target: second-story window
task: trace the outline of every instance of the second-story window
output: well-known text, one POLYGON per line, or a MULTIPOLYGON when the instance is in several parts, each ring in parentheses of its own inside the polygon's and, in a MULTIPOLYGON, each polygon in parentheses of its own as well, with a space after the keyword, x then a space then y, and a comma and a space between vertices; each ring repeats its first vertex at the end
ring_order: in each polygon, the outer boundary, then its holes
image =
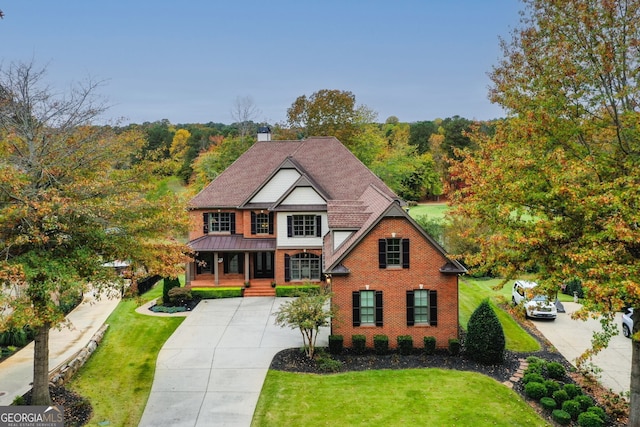
POLYGON ((317 215, 292 215, 287 217, 288 237, 321 237, 321 216, 317 215))
POLYGON ((256 234, 269 234, 269 215, 265 213, 260 213, 256 215, 256 234))
POLYGON ((211 226, 210 228, 211 232, 231 232, 231 213, 227 212, 219 212, 217 213, 210 213, 210 220, 211 226))

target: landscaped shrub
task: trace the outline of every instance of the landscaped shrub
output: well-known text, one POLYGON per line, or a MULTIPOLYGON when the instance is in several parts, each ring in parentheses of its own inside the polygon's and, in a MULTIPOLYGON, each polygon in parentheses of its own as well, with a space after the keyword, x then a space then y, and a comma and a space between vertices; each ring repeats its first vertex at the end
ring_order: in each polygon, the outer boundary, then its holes
POLYGON ((287 286, 281 286, 276 286, 276 297, 294 297, 299 296, 306 293, 320 293, 320 285, 309 285, 287 286))
POLYGON ((552 417, 558 424, 563 425, 568 425, 571 421, 571 415, 565 411, 560 409, 557 409, 552 412, 552 417))
POLYGON ((546 365, 547 373, 550 378, 560 380, 564 378, 565 376, 566 371, 565 367, 561 364, 557 362, 551 362, 546 365))
POLYGON ((523 384, 528 384, 526 383, 533 382, 544 383, 544 377, 540 374, 536 372, 532 372, 534 373, 527 373, 523 376, 522 381, 523 384))
POLYGON ((541 406, 545 409, 551 411, 557 408, 557 404, 555 400, 553 398, 549 397, 541 397, 540 402, 541 406))
POLYGON ((412 353, 413 349, 413 339, 411 336, 407 335, 397 336, 397 341, 398 347, 400 354, 404 355, 408 355, 412 353))
POLYGON ((553 380, 545 380, 544 383, 547 389, 547 394, 548 396, 552 396, 554 392, 560 390, 560 385, 557 381, 553 380))
POLYGON ((333 359, 329 356, 325 354, 321 353, 316 357, 316 361, 319 369, 323 372, 339 372, 342 366, 342 362, 338 360, 333 359))
POLYGON ((387 354, 389 349, 389 340, 387 335, 374 335, 373 339, 374 347, 376 354, 381 355, 387 354))
POLYGON ((457 339, 449 339, 448 346, 449 353, 454 356, 456 356, 460 354, 461 346, 460 341, 457 339))
POLYGON ((564 402, 570 399, 569 395, 567 393, 564 389, 560 389, 552 394, 553 399, 561 406, 564 402))
POLYGON ((491 306, 488 299, 484 299, 472 314, 468 322, 465 349, 467 355, 471 358, 483 364, 498 364, 504 362, 505 339, 504 332, 501 324, 491 306))
POLYGON ((565 384, 563 388, 567 393, 570 399, 572 399, 582 393, 580 389, 577 385, 573 384, 565 384))
POLYGON ((538 400, 546 396, 547 392, 546 388, 543 383, 539 382, 530 382, 525 385, 525 394, 529 397, 533 399, 538 400))
POLYGON ((599 417, 596 413, 587 411, 579 414, 577 420, 579 426, 584 427, 603 427, 605 424, 604 420, 599 417))
POLYGON ((164 277, 163 290, 163 303, 167 304, 170 303, 169 291, 174 288, 177 287, 181 287, 180 282, 178 278, 172 278, 166 277, 165 279, 164 277))
POLYGON ((182 306, 188 302, 193 300, 193 296, 191 292, 191 287, 172 287, 168 292, 169 303, 172 304, 182 306))
POLYGON ((599 418, 605 422, 607 421, 607 415, 604 409, 598 406, 592 406, 587 409, 587 412, 591 412, 596 414, 599 418))
POLYGON ((580 404, 581 411, 583 412, 587 411, 589 407, 593 406, 593 399, 589 396, 581 394, 572 399, 580 404))
POLYGON ((539 363, 545 363, 545 361, 539 357, 535 356, 530 356, 526 358, 526 360, 529 365, 539 363))
POLYGON ((428 336, 423 338, 424 346, 424 350, 425 354, 430 355, 434 354, 436 349, 436 338, 432 336, 428 336))
POLYGON ((342 352, 343 348, 343 336, 341 335, 329 335, 328 340, 329 348, 329 352, 332 354, 339 354, 342 352))
POLYGON ((23 328, 12 327, 7 330, 0 333, 0 346, 8 346, 23 347, 27 344, 28 340, 27 331, 23 328))
POLYGON ((192 288, 191 292, 193 296, 198 298, 205 299, 233 298, 242 296, 242 287, 219 287, 217 288, 192 288))
POLYGON ((352 345, 353 349, 356 354, 362 354, 365 352, 366 348, 366 337, 367 336, 358 334, 352 336, 352 345))
POLYGON ((538 360, 528 364, 530 365, 526 369, 525 373, 537 373, 541 375, 544 374, 546 365, 546 361, 545 361, 541 359, 538 360))
POLYGON ((572 419, 576 420, 578 416, 581 412, 580 405, 580 403, 574 400, 566 400, 562 405, 562 410, 563 410, 570 414, 572 419))
POLYGON ((563 289, 563 293, 572 296, 574 296, 574 292, 576 292, 578 297, 579 298, 583 298, 584 294, 582 286, 580 279, 576 278, 569 280, 565 285, 563 289))

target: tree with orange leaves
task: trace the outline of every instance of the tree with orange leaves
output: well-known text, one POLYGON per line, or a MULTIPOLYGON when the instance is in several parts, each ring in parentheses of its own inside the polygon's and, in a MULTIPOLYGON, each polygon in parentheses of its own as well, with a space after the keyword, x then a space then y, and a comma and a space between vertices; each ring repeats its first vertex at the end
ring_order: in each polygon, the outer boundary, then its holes
MULTIPOLYGON (((491 99, 505 108, 508 118, 498 123, 495 135, 475 133, 478 150, 462 152, 462 160, 455 164, 452 171, 468 185, 455 194, 456 212, 478 225, 476 232, 479 253, 467 255, 467 262, 498 269, 509 279, 527 270, 536 269, 541 283, 552 293, 568 279, 580 278, 586 295, 579 317, 595 316, 601 319, 603 330, 593 336, 592 347, 580 361, 607 345, 610 337, 616 333, 615 314, 625 305, 640 306, 640 0, 524 0, 525 7, 520 26, 513 34, 512 40, 502 42, 504 58, 492 71, 491 99)), ((640 310, 636 310, 634 324, 629 425, 640 426, 640 310)))
POLYGON ((133 284, 137 273, 177 276, 186 260, 187 248, 173 239, 176 232, 186 230, 187 220, 182 204, 153 192, 147 166, 142 163, 130 162, 145 140, 135 132, 116 133, 111 126, 99 126, 94 123, 107 109, 95 94, 99 84, 92 82, 76 86, 63 96, 55 93, 44 83, 45 71, 29 64, 12 64, 0 72, 0 331, 10 324, 15 327, 28 325, 35 330, 34 368, 32 404, 50 406, 48 344, 49 330, 65 320, 59 303, 68 295, 82 295, 89 283, 97 294, 108 288, 122 289, 123 280, 104 264, 118 260, 128 261, 133 284))

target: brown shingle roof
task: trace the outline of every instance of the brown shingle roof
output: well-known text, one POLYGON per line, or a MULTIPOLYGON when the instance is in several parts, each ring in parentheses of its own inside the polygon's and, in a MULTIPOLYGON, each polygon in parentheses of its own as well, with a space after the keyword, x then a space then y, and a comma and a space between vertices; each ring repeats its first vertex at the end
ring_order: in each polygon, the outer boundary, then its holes
POLYGON ((357 199, 371 183, 390 197, 396 197, 390 189, 349 151, 340 141, 333 137, 312 137, 301 141, 265 141, 257 142, 205 188, 190 201, 189 208, 210 208, 237 207, 246 202, 248 197, 255 192, 288 157, 292 158, 295 164, 299 165, 312 181, 318 185, 331 200, 350 200, 357 199))

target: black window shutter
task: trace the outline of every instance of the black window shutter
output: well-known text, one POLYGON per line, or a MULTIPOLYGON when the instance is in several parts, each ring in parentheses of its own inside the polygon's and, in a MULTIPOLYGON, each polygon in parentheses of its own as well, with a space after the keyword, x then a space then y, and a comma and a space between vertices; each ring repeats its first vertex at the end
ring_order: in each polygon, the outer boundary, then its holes
POLYGON ((292 237, 293 235, 293 231, 292 216, 287 216, 287 235, 288 237, 292 237))
POLYGON ((437 326, 437 291, 433 290, 429 292, 429 324, 432 326, 437 326))
POLYGON ((360 295, 359 291, 353 291, 352 293, 353 317, 353 326, 360 326, 361 321, 360 316, 360 295))
POLYGON ((379 268, 381 269, 385 269, 386 267, 386 239, 379 239, 379 268))
POLYGON ((410 240, 408 239, 402 239, 402 267, 405 268, 409 268, 410 262, 410 240))
POLYGON ((269 234, 273 234, 274 232, 274 214, 273 212, 269 212, 269 216, 268 221, 269 221, 268 226, 268 232, 269 234))
POLYGON ((209 213, 203 213, 203 232, 205 235, 209 233, 209 213))
POLYGON ((291 280, 290 269, 290 255, 286 254, 285 255, 284 260, 285 258, 284 274, 285 278, 285 282, 289 282, 291 280))
POLYGON ((256 224, 257 215, 253 212, 251 212, 251 234, 254 235, 256 234, 257 225, 256 224))
POLYGON ((406 313, 407 317, 407 326, 413 326, 415 322, 414 309, 414 291, 410 290, 406 292, 406 303, 407 309, 406 313))
POLYGON ((378 326, 383 326, 383 304, 382 291, 376 291, 375 294, 375 325, 378 326))
POLYGON ((321 237, 322 235, 322 220, 321 222, 322 217, 319 215, 317 215, 316 218, 316 237, 321 237))
POLYGON ((236 228, 235 213, 230 213, 230 232, 231 234, 235 234, 236 232, 236 228))
POLYGON ((238 258, 238 269, 239 273, 244 273, 244 264, 245 258, 244 253, 239 253, 237 254, 238 258))
POLYGON ((225 254, 224 258, 223 259, 223 273, 226 275, 229 269, 229 254, 225 254))

